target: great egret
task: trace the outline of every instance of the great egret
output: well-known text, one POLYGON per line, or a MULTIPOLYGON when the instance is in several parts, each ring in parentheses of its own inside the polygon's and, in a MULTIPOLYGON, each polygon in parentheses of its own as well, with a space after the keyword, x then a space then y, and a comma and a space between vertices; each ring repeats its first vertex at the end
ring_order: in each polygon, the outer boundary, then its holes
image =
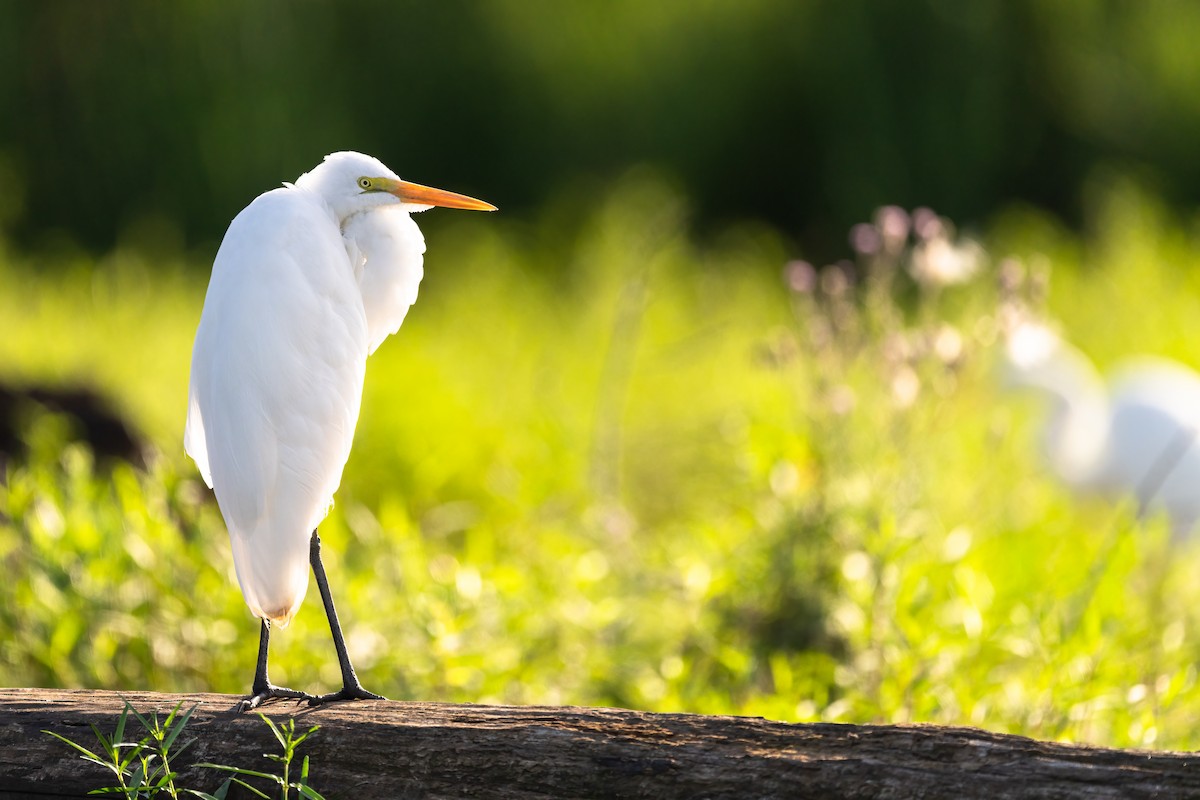
POLYGON ((1012 332, 1007 343, 1006 373, 1010 385, 1038 390, 1052 401, 1049 416, 1043 431, 1043 450, 1052 468, 1067 485, 1078 491, 1135 498, 1140 516, 1161 512, 1168 514, 1173 537, 1179 539, 1200 521, 1200 376, 1182 364, 1162 358, 1141 358, 1125 363, 1113 373, 1107 387, 1087 357, 1042 324, 1023 322, 1012 332))
POLYGON ((260 195, 232 220, 216 256, 195 341, 191 370, 185 448, 214 492, 230 535, 237 577, 248 606, 261 621, 259 654, 251 694, 241 705, 248 710, 273 697, 305 699, 315 703, 344 699, 379 699, 361 686, 348 655, 321 560, 317 526, 327 513, 349 454, 360 407, 366 359, 388 335, 397 331, 415 298, 423 272, 424 237, 409 215, 436 206, 473 210, 495 210, 494 205, 462 195, 405 182, 375 158, 354 152, 338 152, 292 183, 260 195), (343 689, 320 697, 272 685, 267 675, 270 625, 287 626, 306 594, 310 564, 324 604, 342 673, 343 689))

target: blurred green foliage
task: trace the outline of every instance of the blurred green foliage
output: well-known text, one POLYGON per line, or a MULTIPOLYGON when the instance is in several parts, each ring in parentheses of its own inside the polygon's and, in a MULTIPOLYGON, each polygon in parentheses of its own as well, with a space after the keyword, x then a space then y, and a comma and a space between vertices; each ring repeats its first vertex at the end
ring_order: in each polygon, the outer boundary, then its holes
POLYGON ((594 203, 597 179, 645 162, 671 173, 704 219, 763 218, 833 254, 845 229, 882 203, 929 204, 962 223, 979 223, 1017 198, 1079 221, 1080 187, 1097 163, 1142 171, 1173 204, 1200 201, 1200 10, 1189 0, 1072 2, 1068 0, 884 0, 669 0, 560 3, 553 0, 268 2, 245 4, 1 0, 0 10, 0 229, 22 244, 53 242, 64 236, 100 252, 117 242, 208 247, 250 197, 313 166, 325 152, 353 148, 376 155, 407 177, 488 198, 508 212, 533 209, 560 191, 594 203))
MULTIPOLYGON (((810 720, 940 722, 1118 745, 1195 748, 1199 630, 1194 543, 1168 553, 1164 526, 1135 524, 1125 509, 1072 499, 1039 464, 1033 444, 1038 407, 1000 392, 993 367, 1001 301, 993 263, 963 286, 916 282, 900 263, 858 262, 811 272, 794 263, 778 278, 789 252, 767 228, 744 225, 699 243, 688 232, 682 194, 643 172, 613 184, 583 218, 556 207, 526 224, 460 215, 431 235, 426 283, 405 327, 371 359, 356 444, 332 513, 322 527, 327 562, 351 650, 365 685, 392 697, 481 702, 600 704, 810 720)), ((148 434, 156 451, 147 470, 97 467, 60 418, 44 414, 26 429, 30 460, 6 465, 0 489, 0 683, 244 693, 252 675, 258 628, 239 597, 221 516, 180 447, 188 355, 205 284, 180 260, 151 269, 143 256, 120 248, 101 261, 69 255, 46 271, 8 251, 0 261, 7 337, 0 337, 0 375, 51 384, 79 373, 107 394, 148 434)), ((1103 364, 1136 348, 1200 363, 1200 343, 1182 333, 1199 314, 1197 277, 1182 268, 1200 256, 1200 236, 1129 182, 1097 183, 1082 239, 1041 213, 1016 208, 998 219, 986 250, 1052 266, 1047 312, 1103 364)), ((312 592, 293 625, 273 638, 272 678, 312 691, 340 680, 318 598, 312 592)))
MULTIPOLYGON (((1197 225, 1172 211, 1200 200, 1200 6, 1187 2, 773 0, 562 3, 534 0, 234 4, 0 0, 0 381, 91 386, 114 401, 151 443, 147 470, 97 462, 64 418, 46 412, 22 420, 29 458, 0 464, 0 683, 243 692, 249 685, 258 632, 238 593, 221 516, 180 447, 189 355, 215 240, 249 198, 344 148, 373 153, 408 177, 494 200, 504 216, 423 215, 430 246, 421 298, 401 332, 371 359, 355 448, 322 538, 351 650, 366 685, 394 697, 494 702, 584 703, 806 719, 943 722, 1121 745, 1198 746, 1196 544, 1169 551, 1163 528, 1101 503, 1078 502, 1053 482, 1033 453, 1037 406, 1000 394, 993 366, 1003 302, 993 261, 963 286, 916 281, 900 262, 870 256, 819 270, 788 261, 794 239, 811 252, 845 255, 844 231, 883 203, 929 204, 982 232, 992 257, 1013 254, 1050 285, 1043 309, 1100 363, 1147 351, 1200 365, 1197 225)), ((318 600, 312 595, 293 626, 273 638, 273 678, 312 690, 340 680, 318 600)))

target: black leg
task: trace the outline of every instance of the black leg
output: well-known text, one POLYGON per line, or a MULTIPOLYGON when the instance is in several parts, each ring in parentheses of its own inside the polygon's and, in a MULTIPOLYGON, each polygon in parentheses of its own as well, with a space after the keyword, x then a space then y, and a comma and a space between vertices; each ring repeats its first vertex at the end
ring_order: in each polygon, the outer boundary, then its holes
POLYGON ((312 695, 304 692, 272 685, 269 680, 267 672, 267 662, 268 658, 270 623, 264 618, 261 622, 259 651, 254 681, 252 685, 252 695, 242 700, 239 705, 239 711, 246 711, 256 708, 266 700, 275 698, 313 700, 312 695))
POLYGON ((320 554, 320 541, 318 532, 314 529, 310 544, 310 562, 328 619, 343 679, 343 687, 340 691, 308 699, 314 705, 334 701, 356 699, 386 699, 381 696, 365 690, 359 681, 350 660, 338 619, 320 554))

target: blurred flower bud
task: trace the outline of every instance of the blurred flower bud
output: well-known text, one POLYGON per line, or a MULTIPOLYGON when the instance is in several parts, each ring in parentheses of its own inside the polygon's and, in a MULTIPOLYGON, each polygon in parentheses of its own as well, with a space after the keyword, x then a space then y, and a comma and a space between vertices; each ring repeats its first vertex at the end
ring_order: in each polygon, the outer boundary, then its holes
POLYGON ((941 218, 932 210, 926 207, 921 207, 914 210, 912 216, 912 229, 916 236, 923 240, 927 240, 942 237, 946 234, 945 226, 941 218))
POLYGON ((960 244, 956 245, 946 238, 939 236, 924 241, 914 249, 910 265, 910 273, 920 284, 930 286, 942 286, 964 283, 973 277, 980 268, 984 255, 982 248, 979 244, 971 240, 965 240, 960 244))
POLYGON ((879 253, 883 244, 883 239, 880 232, 874 225, 867 223, 859 223, 852 227, 850 233, 850 243, 855 252, 863 256, 870 256, 879 253))
POLYGON ((849 289, 850 283, 847 271, 842 264, 824 266, 821 272, 820 281, 822 291, 831 298, 839 298, 845 295, 849 289))
POLYGON ((1025 270, 1023 265, 1018 259, 1009 257, 1000 262, 998 269, 998 282, 1001 293, 1006 296, 1014 295, 1019 291, 1025 280, 1025 270))
POLYGON ((935 355, 943 364, 949 367, 955 366, 961 359, 964 349, 964 340, 957 328, 948 324, 943 324, 938 329, 934 336, 932 348, 935 355))
POLYGON ((812 315, 809 324, 809 336, 811 347, 814 352, 821 352, 832 345, 835 337, 832 326, 826 315, 812 315))
POLYGON ((817 281, 817 272, 809 262, 802 260, 791 260, 784 266, 784 280, 791 291, 801 294, 811 294, 816 287, 817 281))
POLYGON ((760 346, 757 353, 762 363, 769 367, 778 369, 786 366, 798 359, 800 351, 800 347, 794 334, 789 330, 782 328, 776 328, 760 346))
POLYGON ((914 354, 911 340, 902 332, 893 332, 886 335, 882 344, 882 352, 885 359, 890 363, 904 363, 911 359, 914 354))
POLYGON ((894 374, 891 383, 891 390, 893 401, 898 408, 909 408, 916 400, 920 391, 920 380, 916 372, 910 367, 906 365, 901 365, 894 374))
POLYGON ((779 460, 771 468, 768 480, 773 494, 781 498, 796 494, 801 484, 801 474, 799 468, 790 460, 779 460))
POLYGON ((878 208, 875 215, 875 224, 882 237, 883 247, 888 253, 895 253, 900 251, 906 242, 910 231, 911 221, 907 211, 895 205, 889 205, 878 208))
POLYGON ((828 398, 830 409, 835 415, 844 416, 852 412, 856 404, 856 396, 852 388, 843 384, 835 387, 830 391, 828 398))
POLYGON ((1030 302, 1037 306, 1044 303, 1048 296, 1052 266, 1050 261, 1045 255, 1038 255, 1031 260, 1029 271, 1029 288, 1030 302))

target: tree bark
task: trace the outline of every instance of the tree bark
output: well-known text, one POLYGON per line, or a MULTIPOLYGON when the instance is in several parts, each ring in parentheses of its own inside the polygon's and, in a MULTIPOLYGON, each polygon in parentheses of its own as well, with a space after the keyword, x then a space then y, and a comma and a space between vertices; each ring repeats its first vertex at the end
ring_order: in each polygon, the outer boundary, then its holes
MULTIPOLYGON (((268 704, 264 713, 278 722, 294 716, 298 730, 321 727, 299 750, 311 758, 310 784, 328 798, 499 798, 925 798, 1200 798, 1200 758, 1192 754, 1127 751, 1054 743, 972 729, 914 725, 787 724, 755 718, 648 713, 604 708, 487 706, 385 701, 349 702, 312 709, 289 700, 268 704)), ((280 751, 271 731, 253 714, 235 714, 236 696, 12 689, 0 691, 0 797, 67 798, 113 783, 111 777, 42 730, 55 731, 95 751, 97 744, 88 722, 111 736, 126 697, 138 712, 163 718, 181 700, 184 708, 199 705, 180 741, 196 739, 177 766, 205 761, 270 772, 276 766, 262 755, 280 751)), ((212 791, 224 780, 222 774, 189 766, 181 772, 180 785, 212 791)), ((124 738, 137 739, 144 733, 131 717, 124 738)))

